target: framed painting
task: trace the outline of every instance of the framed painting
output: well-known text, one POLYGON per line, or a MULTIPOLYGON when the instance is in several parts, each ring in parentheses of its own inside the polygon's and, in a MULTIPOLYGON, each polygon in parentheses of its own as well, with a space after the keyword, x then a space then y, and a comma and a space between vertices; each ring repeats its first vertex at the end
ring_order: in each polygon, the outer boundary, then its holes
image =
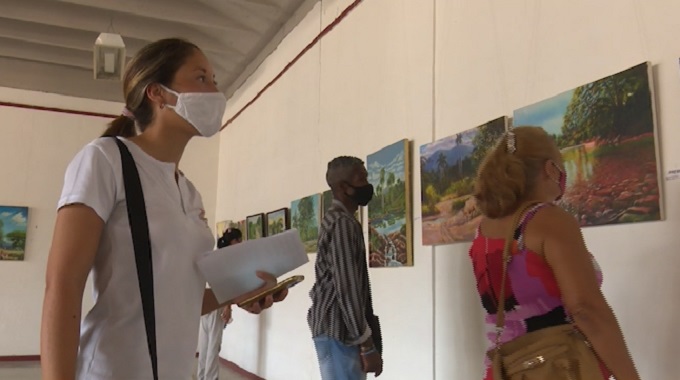
POLYGON ((238 224, 229 220, 225 220, 216 223, 216 228, 215 232, 218 239, 223 235, 227 228, 239 228, 238 224))
POLYGON ((25 257, 28 211, 28 207, 6 206, 0 206, 0 260, 23 261, 25 257))
POLYGON ((291 218, 291 227, 297 229, 304 244, 307 253, 313 253, 317 252, 317 242, 319 234, 319 230, 321 217, 321 194, 314 194, 291 202, 290 212, 291 218))
POLYGON ((374 196, 368 207, 369 239, 369 266, 374 267, 396 267, 413 265, 411 183, 410 142, 405 139, 388 146, 368 156, 367 161, 368 178, 375 190, 374 196))
POLYGON ((527 125, 543 127, 554 138, 561 152, 567 174, 567 188, 560 204, 577 218, 583 226, 592 226, 662 220, 663 216, 662 197, 659 181, 661 175, 653 89, 650 63, 643 63, 605 78, 583 85, 532 105, 514 111, 513 124, 517 126, 527 125))
POLYGON ((260 238, 266 236, 265 234, 264 213, 252 215, 246 218, 246 222, 247 226, 246 228, 247 232, 247 240, 251 240, 260 238))
POLYGON ((247 240, 247 224, 246 220, 242 220, 237 223, 237 229, 238 227, 242 234, 242 239, 243 241, 247 240))
POLYGON ((282 232, 286 230, 290 229, 289 208, 283 208, 278 210, 267 213, 266 217, 267 223, 267 236, 272 236, 282 232))
POLYGON ((508 122, 507 117, 501 117, 469 130, 420 146, 421 198, 422 238, 423 245, 440 245, 473 240, 477 228, 481 219, 481 214, 477 209, 473 195, 475 178, 479 166, 487 152, 506 131, 508 122))
MULTIPOLYGON (((321 196, 322 198, 322 209, 321 218, 323 219, 328 209, 332 206, 333 200, 333 195, 331 189, 323 192, 321 196)), ((362 224, 362 214, 363 216, 362 209, 363 209, 360 205, 355 213, 355 218, 362 224)))

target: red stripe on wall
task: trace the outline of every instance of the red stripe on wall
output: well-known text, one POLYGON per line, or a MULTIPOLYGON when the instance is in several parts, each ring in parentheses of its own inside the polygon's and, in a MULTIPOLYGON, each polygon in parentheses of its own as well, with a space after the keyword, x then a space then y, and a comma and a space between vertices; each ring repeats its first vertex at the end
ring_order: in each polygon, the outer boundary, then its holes
POLYGON ((38 355, 22 355, 24 356, 18 355, 20 356, 0 356, 0 362, 23 362, 36 361, 40 361, 40 356, 38 355))
POLYGON ((355 8, 363 1, 361 0, 356 0, 351 4, 332 22, 326 27, 292 60, 268 83, 247 103, 233 116, 223 125, 221 129, 225 128, 238 118, 242 113, 259 99, 263 93, 267 90, 283 76, 293 65, 313 47, 327 34, 336 26, 355 8))
POLYGON ((26 109, 44 111, 61 113, 79 115, 98 117, 107 118, 114 118, 119 115, 91 112, 63 108, 47 107, 18 103, 8 102, 4 102, 0 101, 0 106, 26 109))

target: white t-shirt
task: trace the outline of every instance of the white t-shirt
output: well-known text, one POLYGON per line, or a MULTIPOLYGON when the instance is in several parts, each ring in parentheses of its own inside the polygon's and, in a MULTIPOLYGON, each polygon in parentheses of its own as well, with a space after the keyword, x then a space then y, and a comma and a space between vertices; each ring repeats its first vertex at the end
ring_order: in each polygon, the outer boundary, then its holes
MULTIPOLYGON (((82 322, 76 378, 92 380, 141 380, 152 379, 152 369, 148 349, 133 247, 128 219, 120 153, 113 138, 100 138, 85 146, 68 166, 59 207, 80 202, 90 207, 104 220, 105 225, 92 269, 95 303, 82 322)), ((214 245, 214 238, 205 219, 201 197, 191 182, 182 175, 175 181, 175 164, 159 161, 148 155, 134 143, 120 138, 128 147, 136 162, 145 198, 152 251, 159 378, 165 380, 177 379, 186 380, 191 378, 196 347, 205 281, 198 271, 193 259, 195 254, 211 250, 214 245)))

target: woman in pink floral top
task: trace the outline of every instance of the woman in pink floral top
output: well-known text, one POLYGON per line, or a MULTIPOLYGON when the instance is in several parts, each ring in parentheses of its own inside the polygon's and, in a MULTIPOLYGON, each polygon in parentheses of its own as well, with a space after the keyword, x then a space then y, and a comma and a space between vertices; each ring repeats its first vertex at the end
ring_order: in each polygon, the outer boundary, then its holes
MULTIPOLYGON (((507 273, 505 305, 506 326, 501 338, 502 344, 525 334, 545 328, 573 323, 590 342, 601 362, 602 379, 608 379, 613 373, 617 380, 640 380, 613 312, 601 292, 602 274, 596 262, 585 246, 577 219, 552 202, 560 199, 566 188, 566 173, 560 153, 554 141, 544 130, 538 127, 517 127, 502 137, 500 142, 487 155, 479 170, 475 195, 478 207, 485 216, 470 250, 470 254, 482 304, 487 313, 486 320, 491 349, 495 341, 495 325, 501 282, 503 246, 514 215, 522 204, 531 201, 540 202, 524 215, 517 229, 507 273)), ((493 380, 489 362, 487 358, 485 380, 493 380)))

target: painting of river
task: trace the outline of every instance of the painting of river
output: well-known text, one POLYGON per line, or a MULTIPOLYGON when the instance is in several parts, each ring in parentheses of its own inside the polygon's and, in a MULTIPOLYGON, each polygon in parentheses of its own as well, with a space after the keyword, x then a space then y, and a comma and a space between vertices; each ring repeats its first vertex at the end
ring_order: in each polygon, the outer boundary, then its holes
POLYGON ((379 151, 368 156, 367 160, 368 180, 374 186, 375 194, 368 206, 369 236, 369 267, 397 267, 413 265, 412 226, 410 167, 410 142, 405 139, 384 148, 379 151))
POLYGON ((663 216, 662 198, 659 183, 658 137, 655 124, 654 103, 649 64, 644 63, 624 71, 563 93, 551 98, 515 111, 513 117, 513 125, 526 125, 541 126, 555 138, 563 157, 567 174, 567 190, 560 204, 578 218, 582 226, 589 226, 661 220, 663 216))
POLYGON ((473 129, 467 130, 420 147, 421 191, 422 239, 424 245, 440 245, 472 240, 481 219, 481 214, 477 209, 475 200, 472 196, 477 169, 487 152, 504 133, 507 126, 507 117, 501 117, 473 129))

